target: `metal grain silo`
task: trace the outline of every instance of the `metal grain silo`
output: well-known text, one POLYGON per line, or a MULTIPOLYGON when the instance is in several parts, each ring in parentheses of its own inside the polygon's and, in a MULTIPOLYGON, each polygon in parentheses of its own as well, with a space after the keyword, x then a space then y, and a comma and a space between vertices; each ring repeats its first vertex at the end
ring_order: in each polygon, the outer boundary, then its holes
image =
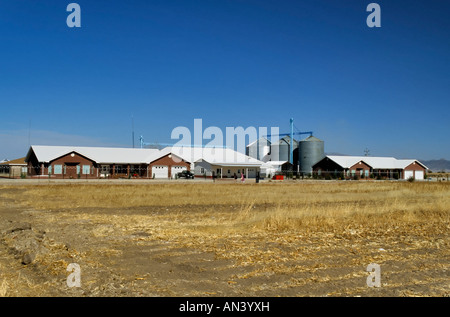
MULTIPOLYGON (((290 152, 291 140, 289 136, 287 136, 282 138, 275 143, 272 143, 271 148, 271 153, 272 161, 288 161, 289 163, 290 157, 290 152)), ((295 151, 298 147, 298 143, 294 138, 293 145, 293 150, 295 151)))
POLYGON ((270 148, 271 142, 267 139, 268 138, 262 137, 246 146, 246 155, 261 161, 266 161, 268 156, 270 152, 270 148))
POLYGON ((307 173, 312 173, 312 166, 320 160, 325 157, 324 150, 324 141, 321 140, 313 136, 311 136, 299 142, 299 158, 300 172, 307 173))

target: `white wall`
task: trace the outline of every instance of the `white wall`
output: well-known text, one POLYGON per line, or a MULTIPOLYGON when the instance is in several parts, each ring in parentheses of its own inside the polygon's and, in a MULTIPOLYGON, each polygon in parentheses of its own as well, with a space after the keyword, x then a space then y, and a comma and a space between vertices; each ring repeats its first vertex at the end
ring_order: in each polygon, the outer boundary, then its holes
MULTIPOLYGON (((249 169, 253 169, 255 171, 253 174, 256 175, 256 171, 260 170, 256 167, 248 167, 250 168, 237 166, 235 167, 224 167, 212 165, 212 171, 214 171, 216 176, 217 174, 217 169, 221 169, 222 171, 222 177, 233 178, 235 173, 238 178, 240 178, 242 173, 246 174, 247 178, 248 176, 246 173, 248 168, 249 169)), ((249 172, 249 173, 251 177, 255 177, 249 172)))
POLYGON ((211 166, 208 162, 204 161, 201 161, 194 163, 194 167, 193 171, 195 176, 203 176, 206 174, 207 178, 208 177, 212 176, 211 167, 211 166), (202 174, 202 170, 203 168, 203 172, 202 174))

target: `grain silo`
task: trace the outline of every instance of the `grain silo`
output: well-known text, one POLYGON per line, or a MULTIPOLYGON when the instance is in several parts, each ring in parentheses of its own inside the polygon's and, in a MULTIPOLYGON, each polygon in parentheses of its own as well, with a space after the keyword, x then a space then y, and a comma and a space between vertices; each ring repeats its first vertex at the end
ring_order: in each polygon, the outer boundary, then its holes
MULTIPOLYGON (((271 157, 272 161, 285 161, 289 162, 290 160, 290 156, 291 138, 288 136, 286 136, 271 144, 271 157)), ((293 142, 294 161, 295 163, 298 159, 296 156, 298 145, 298 141, 294 139, 293 142)))
POLYGON ((324 141, 321 140, 313 136, 311 136, 299 142, 299 158, 300 172, 305 173, 312 173, 312 166, 320 160, 325 157, 324 150, 324 141))

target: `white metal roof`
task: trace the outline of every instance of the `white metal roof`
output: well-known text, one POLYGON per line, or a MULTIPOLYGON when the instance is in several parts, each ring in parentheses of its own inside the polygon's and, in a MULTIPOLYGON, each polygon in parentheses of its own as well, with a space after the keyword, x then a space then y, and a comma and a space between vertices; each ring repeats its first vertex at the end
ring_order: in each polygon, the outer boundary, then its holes
MULTIPOLYGON (((35 154, 39 162, 49 162, 57 158, 70 153, 75 152, 88 158, 98 163, 136 164, 148 163, 159 157, 159 149, 122 148, 94 147, 60 146, 37 146, 35 145, 30 148, 35 154)), ((31 152, 28 152, 27 159, 28 159, 31 152)))
POLYGON ((259 167, 262 165, 259 163, 251 162, 247 163, 243 162, 216 162, 212 163, 205 160, 203 160, 214 166, 233 167, 259 167))
POLYGON ((359 156, 325 156, 327 157, 335 162, 339 165, 344 168, 349 168, 354 165, 361 161, 363 161, 374 169, 403 169, 414 162, 417 162, 426 168, 428 168, 418 161, 414 159, 405 159, 399 160, 393 157, 381 157, 359 156))
POLYGON ((264 163, 264 166, 280 166, 288 162, 289 161, 268 161, 264 163))
POLYGON ((428 169, 428 167, 424 165, 424 164, 417 160, 413 159, 400 159, 402 160, 397 160, 398 165, 402 167, 400 168, 404 168, 410 165, 410 164, 415 162, 420 164, 421 165, 426 169, 428 169))
POLYGON ((206 161, 211 164, 220 165, 240 165, 247 164, 247 166, 257 166, 263 164, 263 162, 236 151, 226 148, 179 147, 167 147, 161 150, 155 149, 127 148, 89 147, 65 146, 46 146, 32 145, 28 153, 26 159, 28 161, 30 154, 34 152, 39 162, 47 163, 65 155, 75 152, 96 162, 102 164, 112 163, 121 164, 148 164, 155 160, 168 154, 171 154, 184 160, 191 163, 201 159, 206 161))
POLYGON ((164 155, 168 153, 171 153, 181 158, 186 161, 191 162, 195 162, 199 160, 204 160, 211 164, 219 165, 223 165, 230 164, 237 165, 241 164, 259 165, 263 164, 263 162, 239 152, 233 150, 228 148, 222 148, 204 147, 178 146, 176 147, 167 147, 161 150, 161 153, 164 155))

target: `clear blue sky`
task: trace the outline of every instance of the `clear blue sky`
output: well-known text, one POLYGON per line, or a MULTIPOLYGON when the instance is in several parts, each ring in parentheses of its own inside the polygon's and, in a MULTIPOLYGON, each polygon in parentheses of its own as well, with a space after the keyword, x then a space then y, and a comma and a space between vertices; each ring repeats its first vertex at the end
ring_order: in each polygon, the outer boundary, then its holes
POLYGON ((442 0, 376 1, 350 0, 335 1, 199 0, 96 1, 44 0, 38 1, 0 0, 0 159, 25 156, 29 144, 131 146, 132 115, 134 119, 135 145, 142 134, 147 142, 170 142, 170 132, 177 126, 193 127, 194 118, 203 118, 203 126, 280 127, 280 132, 289 132, 289 118, 293 117, 299 130, 310 131, 325 142, 325 151, 363 156, 366 146, 373 156, 427 159, 450 158, 450 2, 442 0), (66 7, 72 1, 81 6, 81 28, 68 28, 66 7), (372 1, 381 6, 381 28, 368 28, 366 7, 372 1))

